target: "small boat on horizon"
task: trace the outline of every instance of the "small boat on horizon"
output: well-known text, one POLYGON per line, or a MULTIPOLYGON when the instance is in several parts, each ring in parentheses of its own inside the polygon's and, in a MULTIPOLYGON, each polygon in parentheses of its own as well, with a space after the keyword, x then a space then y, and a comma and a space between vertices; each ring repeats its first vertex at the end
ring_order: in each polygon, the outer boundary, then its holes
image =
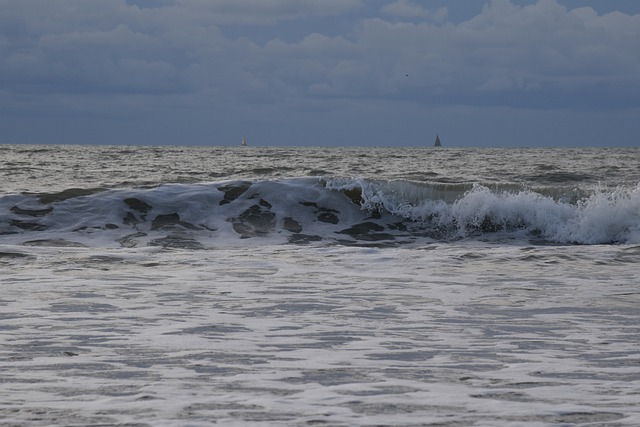
POLYGON ((242 136, 241 146, 247 146, 247 142, 245 136, 242 136))
POLYGON ((437 147, 442 147, 441 142, 438 135, 436 135, 436 138, 434 146, 437 147))

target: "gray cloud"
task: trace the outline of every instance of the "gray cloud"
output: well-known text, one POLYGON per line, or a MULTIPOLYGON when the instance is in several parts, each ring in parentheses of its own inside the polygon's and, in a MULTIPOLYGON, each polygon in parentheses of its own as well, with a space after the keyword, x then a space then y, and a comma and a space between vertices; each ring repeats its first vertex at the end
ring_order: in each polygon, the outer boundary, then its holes
POLYGON ((494 0, 475 17, 458 25, 433 23, 430 17, 442 12, 431 12, 409 1, 397 1, 383 6, 382 11, 400 17, 425 17, 424 22, 387 21, 378 17, 358 22, 348 35, 331 37, 313 33, 292 44, 275 39, 261 46, 251 42, 250 36, 238 41, 225 38, 219 26, 231 23, 272 23, 312 14, 338 14, 359 6, 359 1, 290 1, 232 0, 211 2, 198 0, 164 1, 164 7, 144 8, 145 2, 58 0, 31 2, 4 0, 2 6, 4 60, 0 69, 4 90, 49 91, 67 93, 183 92, 187 91, 250 92, 252 88, 273 96, 399 96, 417 91, 444 100, 446 94, 456 95, 456 102, 463 102, 466 91, 469 99, 500 93, 523 96, 556 90, 565 94, 602 87, 620 91, 636 90, 640 66, 636 47, 640 45, 640 17, 615 13, 599 16, 589 7, 570 11, 550 0, 523 7, 515 6, 506 0, 494 0))
MULTIPOLYGON (((558 103, 567 106, 573 101, 579 104, 586 92, 598 93, 606 90, 621 95, 633 92, 637 97, 640 61, 636 51, 640 43, 640 16, 630 16, 619 13, 598 16, 589 7, 569 12, 552 0, 525 7, 517 7, 506 1, 494 1, 473 19, 456 25, 448 24, 392 22, 377 18, 364 21, 353 34, 352 49, 356 53, 351 59, 336 59, 326 74, 326 79, 313 85, 325 89, 325 94, 357 96, 366 93, 372 96, 410 96, 420 92, 427 103, 432 99, 438 102, 477 103, 493 101, 505 105, 523 105, 522 98, 532 97, 532 106, 539 107, 541 97, 549 98, 545 106, 551 108, 558 103), (510 102, 511 97, 520 99, 510 102)), ((336 38, 334 44, 344 50, 344 39, 336 38)), ((615 107, 615 95, 607 100, 607 107, 615 107)), ((309 57, 315 53, 311 47, 309 57)))
POLYGON ((555 0, 527 1, 490 0, 470 18, 458 22, 448 21, 449 10, 434 3, 432 10, 417 1, 305 0, 161 0, 0 0, 0 95, 3 100, 1 109, 12 114, 56 114, 132 115, 166 111, 214 110, 222 116, 230 111, 278 113, 350 109, 399 102, 429 107, 447 105, 490 106, 530 109, 608 110, 638 107, 640 96, 640 16, 615 12, 600 14, 588 7, 568 9, 555 0), (331 33, 322 29, 323 18, 332 20, 331 33))

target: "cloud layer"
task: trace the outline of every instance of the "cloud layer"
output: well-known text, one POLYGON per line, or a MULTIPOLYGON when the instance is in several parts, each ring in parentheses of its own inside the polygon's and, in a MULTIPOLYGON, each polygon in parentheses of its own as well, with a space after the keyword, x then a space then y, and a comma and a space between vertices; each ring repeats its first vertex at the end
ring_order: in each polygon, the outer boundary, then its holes
POLYGON ((427 8, 417 1, 311 0, 161 0, 0 0, 0 95, 3 100, 0 109, 17 114, 138 114, 158 110, 253 108, 302 109, 333 109, 342 102, 406 102, 429 106, 461 105, 543 109, 609 110, 637 107, 640 96, 640 16, 616 12, 600 15, 588 7, 568 10, 555 0, 540 0, 521 7, 508 0, 490 0, 469 19, 453 23, 445 7, 427 8))

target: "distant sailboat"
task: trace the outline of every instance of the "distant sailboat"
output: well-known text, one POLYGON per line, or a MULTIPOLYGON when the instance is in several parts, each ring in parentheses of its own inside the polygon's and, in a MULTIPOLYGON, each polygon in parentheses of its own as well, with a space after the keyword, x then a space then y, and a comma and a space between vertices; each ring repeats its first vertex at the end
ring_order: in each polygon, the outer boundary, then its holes
POLYGON ((247 146, 247 142, 245 136, 242 137, 241 146, 247 146))
POLYGON ((436 135, 435 145, 433 146, 437 147, 441 147, 441 143, 438 135, 436 135))

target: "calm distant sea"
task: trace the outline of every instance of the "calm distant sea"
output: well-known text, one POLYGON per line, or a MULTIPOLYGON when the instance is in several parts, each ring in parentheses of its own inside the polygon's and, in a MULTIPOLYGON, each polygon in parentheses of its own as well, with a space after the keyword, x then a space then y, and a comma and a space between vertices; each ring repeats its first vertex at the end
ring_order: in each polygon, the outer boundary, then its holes
POLYGON ((165 147, 0 145, 0 368, 2 375, 0 418, 9 425, 39 426, 98 425, 156 426, 263 425, 520 425, 640 425, 640 359, 637 347, 640 337, 640 149, 277 148, 273 147, 165 147))

